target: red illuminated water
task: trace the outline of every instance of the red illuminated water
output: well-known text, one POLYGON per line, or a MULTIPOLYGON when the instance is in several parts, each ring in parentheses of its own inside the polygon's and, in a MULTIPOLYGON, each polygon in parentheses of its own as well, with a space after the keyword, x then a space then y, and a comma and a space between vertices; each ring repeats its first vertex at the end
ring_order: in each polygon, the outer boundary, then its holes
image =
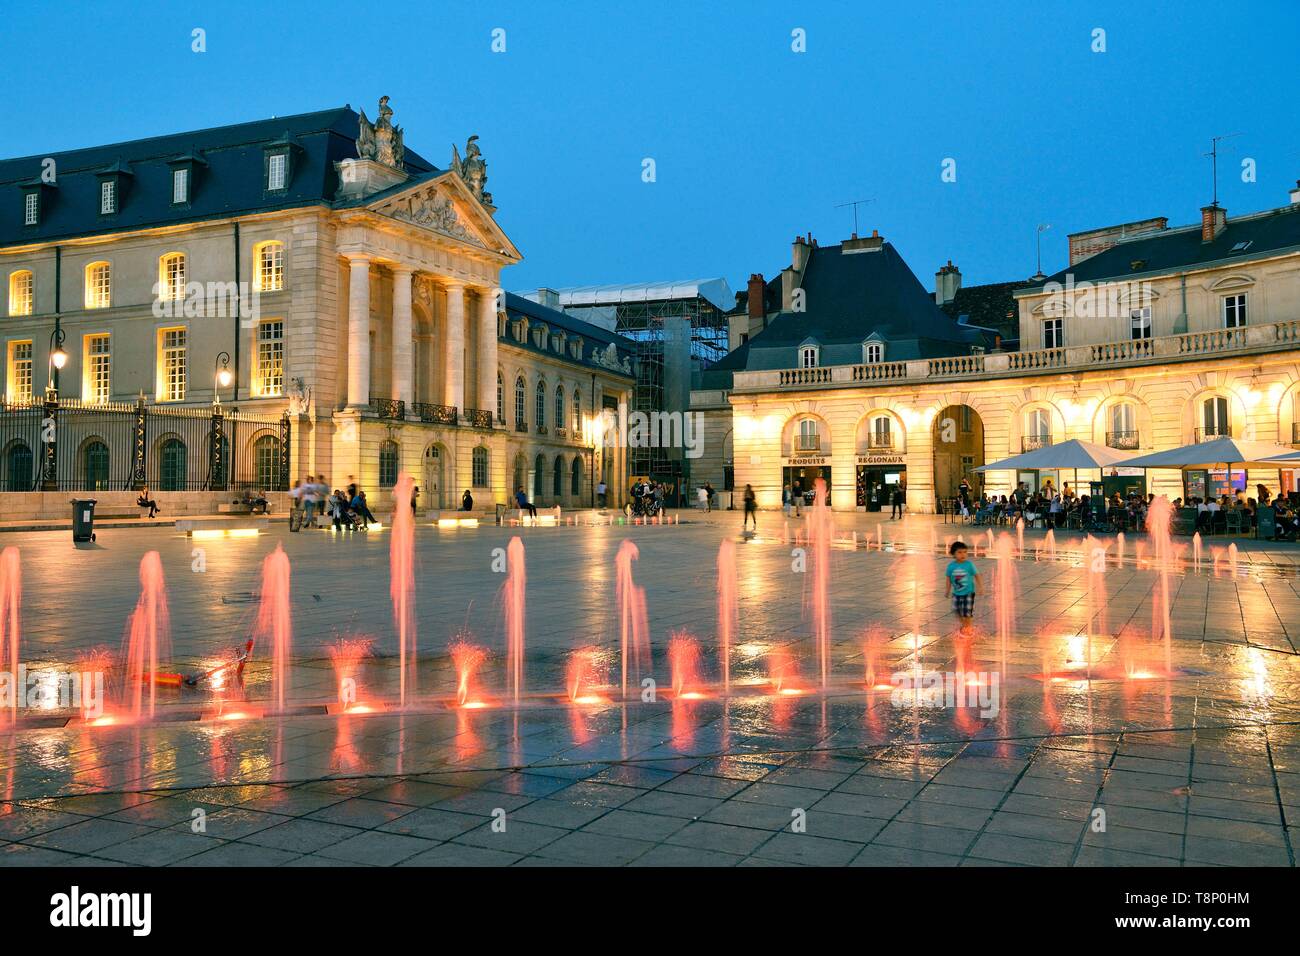
POLYGON ((730 661, 731 649, 738 632, 738 604, 735 542, 730 538, 724 538, 720 545, 717 558, 718 624, 719 655, 724 693, 730 691, 730 661))
POLYGON ((675 696, 679 697, 686 693, 695 692, 700 683, 700 649, 696 639, 682 630, 671 634, 668 643, 668 656, 672 690, 675 696))
POLYGON ((1172 530, 1173 508, 1167 497, 1162 495, 1151 500, 1147 516, 1147 528, 1152 548, 1152 558, 1159 576, 1153 595, 1152 622, 1152 633, 1160 635, 1164 643, 1166 672, 1172 672, 1172 643, 1170 571, 1173 561, 1172 530))
POLYGON ((135 720, 144 716, 153 717, 155 712, 157 680, 159 662, 170 652, 169 618, 163 570, 159 553, 151 550, 143 556, 139 569, 140 593, 137 604, 127 623, 123 646, 124 706, 135 720))
POLYGON ((641 673, 648 669, 650 664, 649 630, 647 609, 644 589, 634 582, 632 563, 639 558, 639 550, 630 539, 623 539, 615 558, 616 572, 616 601, 619 613, 619 621, 621 664, 621 689, 623 696, 627 696, 629 667, 633 673, 633 678, 639 685, 641 673))
POLYGON ((413 478, 403 470, 398 476, 394 489, 394 507, 390 543, 390 593, 399 648, 399 698, 402 705, 406 705, 408 690, 414 696, 416 677, 416 635, 414 560, 414 515, 410 505, 414 484, 413 478))
POLYGON ((16 722, 18 701, 20 694, 17 687, 21 633, 21 567, 19 549, 13 546, 6 546, 0 554, 0 658, 8 663, 11 685, 10 704, 11 720, 16 722))
POLYGON ((290 688, 291 649, 292 641, 291 591, 291 572, 289 558, 278 544, 276 549, 264 559, 262 566, 262 581, 260 599, 254 634, 255 640, 260 644, 270 647, 272 670, 272 700, 277 710, 283 710, 290 688))
POLYGON ((1095 642, 1108 633, 1107 614, 1107 599, 1105 551, 1100 542, 1088 535, 1085 541, 1085 559, 1087 570, 1087 607, 1088 619, 1087 623, 1086 668, 1088 678, 1091 679, 1095 642))
POLYGON ((507 691, 512 701, 517 705, 522 695, 524 683, 525 628, 526 612, 526 565, 524 544, 519 536, 513 536, 507 547, 507 578, 503 591, 503 603, 506 634, 506 675, 507 691))
POLYGON ((486 647, 472 644, 458 636, 449 646, 449 654, 457 680, 457 704, 463 707, 467 702, 477 699, 473 696, 474 678, 481 665, 486 661, 488 654, 486 647))
POLYGON ((591 690, 603 681, 598 672, 598 663, 600 659, 600 650, 593 646, 585 646, 575 650, 571 653, 566 665, 566 689, 571 702, 579 702, 592 697, 591 690))
POLYGON ((813 577, 812 606, 814 633, 817 650, 821 687, 826 688, 829 679, 831 648, 830 630, 831 616, 829 589, 831 572, 830 565, 830 546, 833 533, 833 520, 827 499, 827 488, 824 479, 818 478, 815 482, 814 503, 810 513, 809 530, 813 561, 813 577))
POLYGON ((333 667, 339 703, 345 707, 351 707, 360 701, 359 673, 361 660, 370 656, 373 649, 373 642, 367 638, 343 638, 325 648, 333 667))

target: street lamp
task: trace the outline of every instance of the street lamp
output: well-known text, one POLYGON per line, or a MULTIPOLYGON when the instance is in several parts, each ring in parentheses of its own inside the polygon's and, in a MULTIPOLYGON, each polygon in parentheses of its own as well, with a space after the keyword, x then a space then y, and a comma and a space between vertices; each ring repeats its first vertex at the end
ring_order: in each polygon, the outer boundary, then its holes
POLYGON ((61 328, 57 327, 51 334, 49 358, 50 367, 49 374, 49 389, 55 389, 57 384, 56 380, 58 371, 62 370, 67 363, 68 355, 63 346, 65 339, 65 334, 61 328))
POLYGON ((233 380, 233 374, 229 366, 230 356, 228 352, 222 351, 217 356, 214 363, 214 405, 220 405, 219 391, 230 386, 233 380))

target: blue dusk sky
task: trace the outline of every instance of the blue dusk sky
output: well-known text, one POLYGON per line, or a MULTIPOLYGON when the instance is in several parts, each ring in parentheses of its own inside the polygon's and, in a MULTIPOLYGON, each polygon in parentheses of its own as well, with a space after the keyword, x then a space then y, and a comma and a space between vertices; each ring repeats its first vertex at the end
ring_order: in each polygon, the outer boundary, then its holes
POLYGON ((643 2, 269 3, 147 2, 43 3, 10 0, 0 38, 0 62, 10 106, 0 156, 22 156, 353 104, 373 117, 378 96, 388 94, 409 146, 442 167, 471 132, 479 135, 501 224, 525 256, 502 277, 507 289, 721 276, 740 289, 751 272, 773 273, 788 264, 791 237, 809 231, 823 244, 837 243, 852 231, 852 210, 836 204, 861 198, 860 232, 880 229, 926 284, 949 257, 962 269, 965 284, 1024 278, 1035 269, 1035 225, 1050 222, 1042 249, 1046 272, 1064 266, 1067 233, 1163 214, 1175 225, 1196 221, 1212 190, 1208 152, 1212 136, 1234 134, 1222 143, 1218 194, 1231 215, 1281 205, 1300 174, 1300 135, 1295 98, 1300 9, 1293 3, 1087 3, 643 2), (192 29, 206 30, 206 53, 191 52, 192 29), (505 53, 491 50, 495 29, 505 30, 505 53), (943 182, 944 160, 955 161, 956 182, 943 182), (807 52, 792 51, 796 29, 804 31, 807 52), (654 160, 655 182, 641 178, 645 159, 654 160), (1256 182, 1242 181, 1245 160, 1253 160, 1256 182))

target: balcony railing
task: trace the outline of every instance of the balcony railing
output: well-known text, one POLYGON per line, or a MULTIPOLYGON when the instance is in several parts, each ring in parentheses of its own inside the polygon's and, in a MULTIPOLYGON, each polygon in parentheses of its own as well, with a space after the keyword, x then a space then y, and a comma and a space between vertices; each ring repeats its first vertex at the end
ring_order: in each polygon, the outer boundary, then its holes
POLYGON ((457 407, 438 404, 417 402, 413 404, 413 409, 421 422, 451 425, 458 424, 457 407))
POLYGON ((1140 448, 1140 439, 1139 432, 1134 430, 1106 432, 1106 445, 1117 450, 1136 450, 1140 448))
POLYGON ((1230 431, 1228 427, 1220 425, 1219 426, 1196 428, 1194 431, 1194 442, 1199 443, 1206 442, 1215 440, 1219 438, 1230 437, 1230 431))
POLYGON ((404 420, 405 416, 405 402, 401 400, 371 397, 371 405, 380 419, 404 420))
POLYGON ((1292 426, 1292 434, 1291 443, 1300 448, 1300 422, 1295 422, 1292 426))
POLYGON ((1048 447, 1052 445, 1052 436, 1044 434, 1034 435, 1022 436, 1021 445, 1023 453, 1048 447))
POLYGON ((515 423, 515 428, 516 432, 526 433, 529 429, 527 422, 522 420, 517 420, 515 423))
POLYGON ((821 451, 821 444, 819 436, 805 436, 801 435, 796 438, 794 443, 796 452, 801 453, 817 453, 821 451))
POLYGON ((472 427, 490 429, 493 427, 493 415, 492 411, 470 408, 466 408, 463 413, 466 420, 472 427))
POLYGON ((565 438, 567 435, 567 429, 563 426, 556 426, 553 431, 553 434, 558 438, 565 438))
POLYGON ((875 384, 908 383, 979 378, 994 379, 1014 375, 1052 374, 1064 369, 1085 369, 1147 364, 1164 361, 1175 362, 1245 352, 1263 352, 1300 348, 1300 318, 1276 323, 1186 333, 1162 337, 1004 353, 994 353, 851 365, 735 372, 733 393, 849 387, 875 384))
POLYGON ((542 435, 548 434, 548 429, 546 425, 542 424, 538 424, 536 427, 536 433, 542 435))
POLYGON ((894 437, 892 433, 869 432, 867 443, 869 450, 878 451, 891 451, 894 447, 894 437))

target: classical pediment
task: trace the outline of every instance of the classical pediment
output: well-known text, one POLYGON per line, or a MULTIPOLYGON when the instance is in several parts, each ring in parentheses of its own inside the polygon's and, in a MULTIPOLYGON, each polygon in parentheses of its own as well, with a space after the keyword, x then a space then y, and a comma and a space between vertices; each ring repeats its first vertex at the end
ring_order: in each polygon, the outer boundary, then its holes
POLYGON ((436 178, 414 185, 370 204, 368 208, 377 213, 488 250, 519 258, 518 251, 456 174, 446 173, 436 178))

